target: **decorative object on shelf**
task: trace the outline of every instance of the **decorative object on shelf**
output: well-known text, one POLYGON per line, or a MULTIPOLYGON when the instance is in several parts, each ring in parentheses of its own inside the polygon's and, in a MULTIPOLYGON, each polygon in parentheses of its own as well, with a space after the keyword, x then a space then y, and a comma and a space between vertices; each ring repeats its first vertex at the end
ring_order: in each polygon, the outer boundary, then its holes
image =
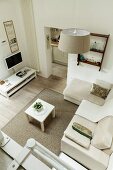
POLYGON ((43 109, 43 106, 41 102, 36 102, 33 107, 39 112, 43 109))
POLYGON ((26 69, 21 71, 20 71, 16 73, 16 76, 23 78, 30 70, 31 69, 26 69))
POLYGON ((80 60, 82 61, 86 60, 83 54, 80 54, 80 60))
POLYGON ((60 38, 60 34, 62 30, 58 28, 50 28, 51 42, 51 46, 55 46, 58 47, 59 40, 60 38))
POLYGON ((19 50, 19 49, 18 45, 15 31, 14 27, 13 22, 12 20, 4 22, 3 22, 6 33, 8 40, 11 52, 13 53, 19 50))
POLYGON ((78 55, 78 61, 77 65, 79 65, 79 62, 81 62, 95 66, 98 66, 99 68, 99 72, 101 69, 104 56, 108 41, 109 37, 109 35, 100 34, 94 33, 89 34, 91 35, 90 42, 91 42, 90 45, 90 57, 89 59, 89 54, 87 59, 86 55, 87 57, 86 53, 84 56, 84 60, 82 60, 80 56, 83 54, 78 55), (92 56, 93 54, 93 57, 91 57, 92 56), (94 54, 95 52, 95 56, 94 54))
POLYGON ((97 42, 96 41, 92 44, 92 48, 91 46, 90 50, 94 50, 97 49, 97 42))
POLYGON ((4 80, 0 80, 0 85, 2 85, 6 82, 4 80))
POLYGON ((105 88, 100 86, 100 85, 93 83, 92 88, 90 92, 90 93, 103 99, 106 99, 110 91, 110 89, 105 88))

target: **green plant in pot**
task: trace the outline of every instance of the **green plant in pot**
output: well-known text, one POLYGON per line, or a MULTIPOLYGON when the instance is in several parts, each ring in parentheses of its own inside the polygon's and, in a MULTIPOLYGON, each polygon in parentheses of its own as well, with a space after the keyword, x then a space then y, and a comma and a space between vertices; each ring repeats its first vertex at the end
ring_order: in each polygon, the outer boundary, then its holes
POLYGON ((38 112, 42 110, 43 108, 43 106, 41 102, 36 102, 33 106, 38 112))

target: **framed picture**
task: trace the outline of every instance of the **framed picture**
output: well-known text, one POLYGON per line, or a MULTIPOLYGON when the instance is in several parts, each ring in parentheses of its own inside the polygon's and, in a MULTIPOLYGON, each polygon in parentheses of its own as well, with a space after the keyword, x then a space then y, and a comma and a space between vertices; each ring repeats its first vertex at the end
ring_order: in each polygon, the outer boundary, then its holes
POLYGON ((4 22, 3 22, 6 33, 8 40, 11 52, 13 53, 19 50, 19 49, 18 45, 15 31, 14 27, 13 22, 12 20, 4 22))

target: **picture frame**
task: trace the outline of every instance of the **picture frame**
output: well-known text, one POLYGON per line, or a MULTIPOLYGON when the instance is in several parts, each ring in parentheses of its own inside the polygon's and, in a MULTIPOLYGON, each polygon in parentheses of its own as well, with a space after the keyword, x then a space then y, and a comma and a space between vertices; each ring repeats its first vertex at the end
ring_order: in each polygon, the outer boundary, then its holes
POLYGON ((11 20, 3 22, 5 30, 9 44, 9 46, 12 54, 13 53, 17 51, 19 51, 19 48, 17 40, 15 31, 13 22, 14 21, 11 20))

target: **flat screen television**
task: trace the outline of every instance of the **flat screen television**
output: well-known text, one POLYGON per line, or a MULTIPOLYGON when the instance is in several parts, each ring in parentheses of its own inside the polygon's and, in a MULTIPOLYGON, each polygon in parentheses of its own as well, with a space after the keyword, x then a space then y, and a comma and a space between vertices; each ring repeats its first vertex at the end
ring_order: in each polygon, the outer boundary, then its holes
POLYGON ((6 58, 5 59, 6 64, 8 69, 10 69, 17 65, 18 64, 22 62, 22 59, 21 52, 19 52, 17 53, 12 55, 6 58))

